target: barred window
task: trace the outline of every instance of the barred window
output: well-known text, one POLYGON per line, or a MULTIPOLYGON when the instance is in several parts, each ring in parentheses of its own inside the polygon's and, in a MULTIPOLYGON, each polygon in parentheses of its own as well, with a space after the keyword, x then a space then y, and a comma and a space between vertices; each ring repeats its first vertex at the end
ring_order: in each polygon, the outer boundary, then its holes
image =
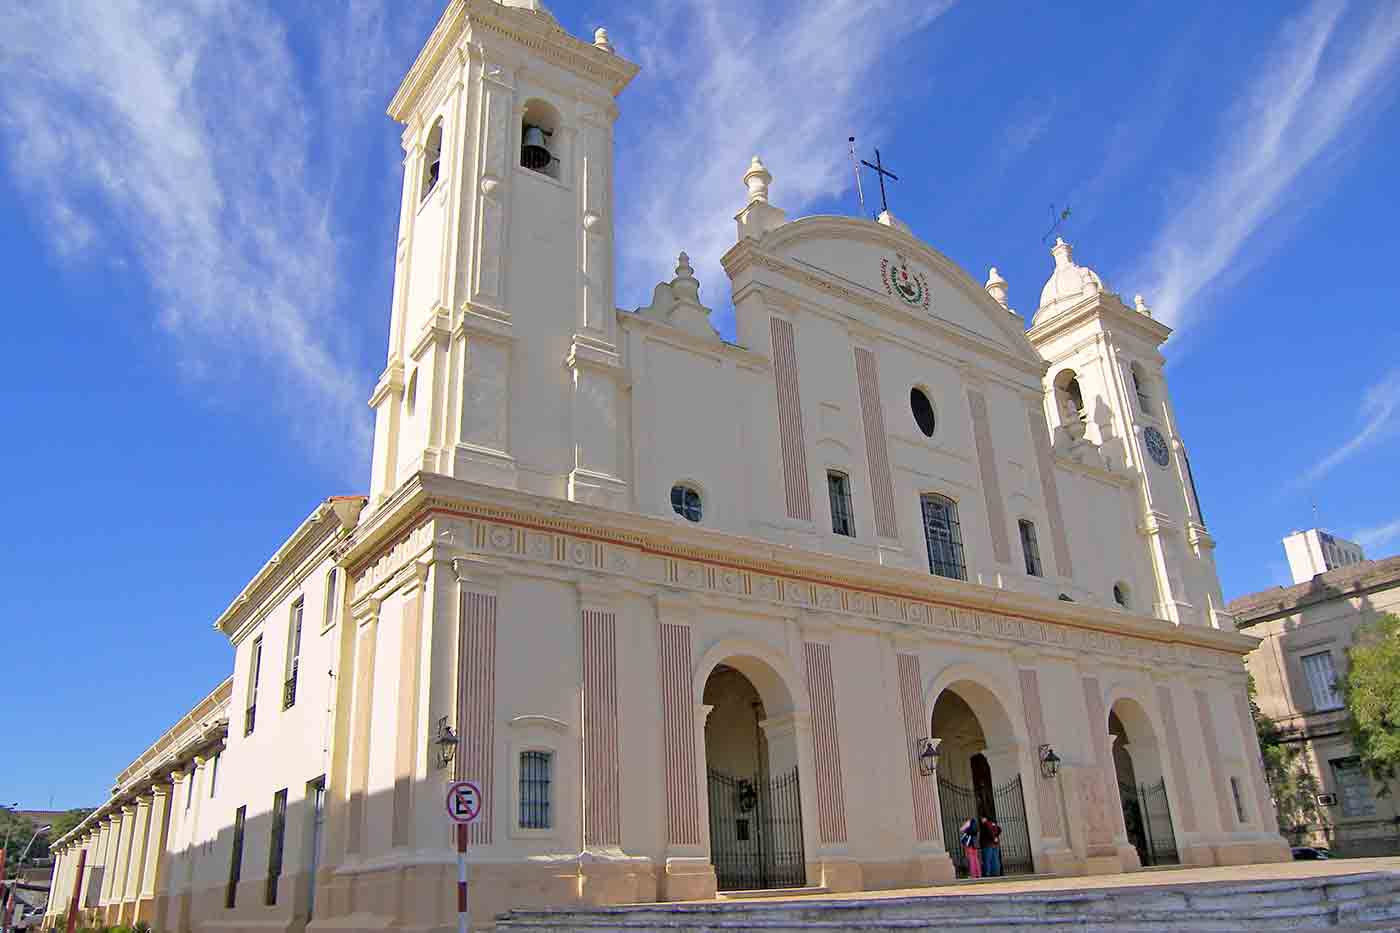
POLYGON ((1344 702, 1337 687, 1337 677, 1332 656, 1329 650, 1302 656, 1301 661, 1304 673, 1308 682, 1316 711, 1323 711, 1341 708, 1344 702))
POLYGON ((673 510, 679 515, 692 522, 699 522, 703 516, 702 499, 699 491, 687 485, 677 484, 671 489, 671 502, 673 510))
POLYGON ((852 510, 849 476, 837 471, 829 471, 827 475, 833 532, 839 535, 855 537, 855 529, 852 510))
POLYGON ((246 813, 246 806, 241 806, 236 810, 233 831, 229 877, 225 893, 225 909, 233 909, 236 905, 236 894, 241 875, 241 866, 243 850, 246 813))
POLYGON ((525 829, 548 829, 552 827, 552 819, 550 810, 552 753, 543 751, 525 751, 520 754, 520 828, 525 829))
POLYGON ((278 886, 282 869, 286 819, 286 812, 288 789, 281 789, 274 796, 269 846, 268 866, 265 887, 265 905, 270 906, 277 904, 278 886))
POLYGON ((1043 576, 1043 571, 1034 524, 1030 520, 1021 519, 1018 523, 1026 571, 1030 576, 1043 576))
POLYGON ((967 580, 965 561, 956 504, 952 499, 936 494, 929 494, 921 497, 922 513, 928 551, 930 572, 935 575, 962 580, 967 580))

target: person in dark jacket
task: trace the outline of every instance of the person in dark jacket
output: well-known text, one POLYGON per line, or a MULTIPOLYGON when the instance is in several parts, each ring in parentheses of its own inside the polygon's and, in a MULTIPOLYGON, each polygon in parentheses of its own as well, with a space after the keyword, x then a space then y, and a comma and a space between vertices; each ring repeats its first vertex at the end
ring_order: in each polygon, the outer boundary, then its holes
POLYGON ((979 832, 979 841, 983 875, 988 878, 1002 875, 1001 857, 999 841, 1002 830, 995 820, 988 817, 981 817, 979 832))

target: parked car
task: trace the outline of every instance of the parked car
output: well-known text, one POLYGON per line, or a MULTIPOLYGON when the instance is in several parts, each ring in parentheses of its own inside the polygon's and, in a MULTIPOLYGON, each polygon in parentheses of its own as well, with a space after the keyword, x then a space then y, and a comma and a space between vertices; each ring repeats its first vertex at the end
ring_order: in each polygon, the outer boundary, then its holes
POLYGON ((1326 860, 1331 858, 1329 850, 1308 846, 1292 847, 1292 855, 1294 860, 1326 860))

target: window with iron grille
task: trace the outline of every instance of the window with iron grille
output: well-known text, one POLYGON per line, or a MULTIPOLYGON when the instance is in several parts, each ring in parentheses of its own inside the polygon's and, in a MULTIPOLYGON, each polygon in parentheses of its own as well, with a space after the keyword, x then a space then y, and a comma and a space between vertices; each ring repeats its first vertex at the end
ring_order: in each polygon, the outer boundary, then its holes
POLYGON ((229 877, 226 889, 225 905, 226 909, 233 909, 236 905, 237 887, 240 879, 246 814, 246 805, 239 807, 236 811, 234 823, 229 877))
POLYGON ((287 789, 281 789, 274 795, 265 896, 265 904, 269 906, 275 905, 277 901, 278 885, 282 868, 286 817, 287 789))
POLYGON ((552 753, 543 751, 525 751, 520 754, 520 828, 525 829, 548 829, 552 827, 551 805, 551 775, 552 753))
POLYGON ((852 509, 849 477, 845 474, 837 471, 828 471, 827 475, 833 532, 839 535, 855 537, 855 529, 852 509))
POLYGON ((689 521, 698 523, 701 519, 703 513, 701 496, 698 490, 683 484, 676 484, 671 491, 671 503, 674 511, 689 521))
POLYGON ((251 651, 250 672, 245 716, 244 735, 249 735, 254 731, 257 694, 261 665, 263 640, 261 634, 254 640, 251 651))
POLYGON ((1022 519, 1018 523, 1026 570, 1029 575, 1036 576, 1043 576, 1043 570, 1039 552, 1035 526, 1031 521, 1022 519))
POLYGON ((1343 818, 1375 816, 1375 806, 1374 797, 1367 775, 1361 765, 1359 757, 1330 760, 1343 818))
POLYGON ((1322 651, 1312 654, 1302 656, 1301 661, 1304 673, 1309 685, 1313 700, 1315 710, 1323 711, 1341 708, 1344 704, 1340 692, 1337 687, 1337 677, 1331 651, 1322 651))
POLYGON ((936 494, 928 494, 921 497, 922 512, 931 574, 966 581, 966 567, 956 504, 952 499, 936 494))
POLYGON ((298 598, 292 607, 289 628, 286 670, 283 698, 283 710, 287 709, 295 704, 304 610, 304 599, 298 598))

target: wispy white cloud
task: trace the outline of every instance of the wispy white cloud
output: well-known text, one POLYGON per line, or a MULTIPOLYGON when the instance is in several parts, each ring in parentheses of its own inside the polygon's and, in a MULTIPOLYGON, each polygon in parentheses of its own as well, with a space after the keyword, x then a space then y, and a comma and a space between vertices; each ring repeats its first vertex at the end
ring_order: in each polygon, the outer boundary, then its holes
POLYGON ((624 43, 619 50, 644 66, 643 76, 621 102, 630 114, 645 113, 641 136, 619 154, 618 198, 626 203, 618 237, 622 282, 619 299, 644 298, 657 280, 670 277, 678 251, 688 250, 703 285, 702 299, 723 308, 727 286, 717 260, 735 242, 734 215, 744 204, 742 178, 751 156, 758 153, 774 176, 773 201, 793 216, 819 198, 834 195, 853 184, 845 139, 875 126, 879 98, 869 93, 873 73, 899 43, 916 41, 917 34, 953 5, 953 0, 817 0, 781 7, 772 3, 719 4, 697 0, 664 0, 634 14, 613 31, 624 43), (899 29, 871 28, 871 23, 899 23, 899 29))
POLYGON ((1159 317, 1180 330, 1206 311, 1198 300, 1211 284, 1230 272, 1247 244, 1277 212, 1301 174, 1335 143, 1362 122, 1382 84, 1394 78, 1394 68, 1400 55, 1400 4, 1379 3, 1373 13, 1344 22, 1347 6, 1340 0, 1316 0, 1303 15, 1284 25, 1272 54, 1255 75, 1240 102, 1226 116, 1220 154, 1157 235, 1143 266, 1132 279, 1152 283, 1148 294, 1159 317))
MULTIPOLYGON (((1386 524, 1375 527, 1357 530, 1348 537, 1367 551, 1374 551, 1385 547, 1396 541, 1400 541, 1400 518, 1386 524)), ((1372 560, 1379 555, 1372 553, 1372 560)))
POLYGON ((1366 390, 1358 407, 1357 416, 1358 427, 1350 437, 1307 470, 1300 480, 1306 484, 1317 480, 1335 468, 1383 438, 1388 436, 1400 427, 1400 369, 1392 372, 1366 390))
POLYGON ((0 57, 0 117, 6 130, 8 162, 59 252, 74 262, 134 262, 144 274, 160 307, 153 317, 170 336, 181 369, 210 393, 236 395, 239 378, 258 382, 260 403, 278 397, 304 438, 328 443, 332 454, 362 462, 368 450, 367 388, 347 364, 349 338, 334 317, 338 255, 319 178, 329 147, 313 145, 308 104, 282 22, 258 3, 226 0, 73 0, 55 4, 21 4, 6 12, 6 54, 0 57))

